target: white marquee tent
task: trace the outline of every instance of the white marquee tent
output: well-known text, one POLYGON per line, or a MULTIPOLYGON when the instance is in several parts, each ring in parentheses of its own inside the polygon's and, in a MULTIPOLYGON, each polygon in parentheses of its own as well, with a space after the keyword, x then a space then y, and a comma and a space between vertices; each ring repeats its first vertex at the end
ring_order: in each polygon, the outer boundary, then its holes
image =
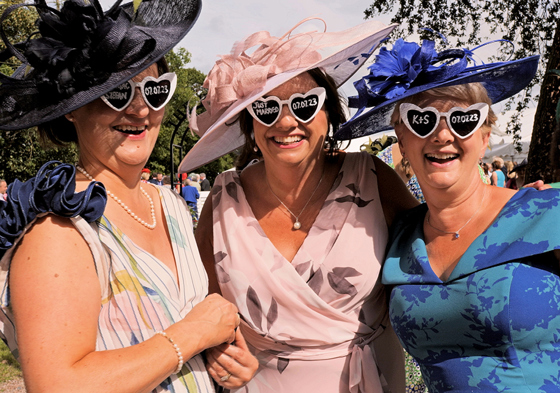
POLYGON ((512 136, 505 133, 505 129, 513 111, 509 111, 503 114, 499 114, 497 127, 492 132, 489 146, 482 161, 487 162, 491 162, 493 157, 499 156, 506 160, 520 162, 527 157, 532 134, 533 124, 536 108, 528 108, 523 114, 521 118, 521 139, 520 141, 522 149, 520 153, 515 149, 512 136))

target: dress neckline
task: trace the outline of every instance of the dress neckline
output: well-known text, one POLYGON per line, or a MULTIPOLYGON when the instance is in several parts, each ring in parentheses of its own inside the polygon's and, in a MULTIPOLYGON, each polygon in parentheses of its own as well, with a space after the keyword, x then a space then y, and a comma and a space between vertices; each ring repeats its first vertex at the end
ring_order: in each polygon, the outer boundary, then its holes
POLYGON ((298 263, 298 260, 301 259, 301 254, 305 252, 306 245, 309 239, 316 230, 316 224, 325 213, 325 207, 332 193, 338 188, 340 175, 343 174, 348 163, 348 154, 345 154, 337 176, 332 184, 319 212, 316 217, 306 237, 291 261, 284 257, 271 240, 266 236, 266 232, 264 231, 255 215, 252 208, 248 202, 240 177, 241 172, 235 172, 234 175, 238 181, 237 183, 241 192, 241 196, 240 203, 244 204, 251 214, 250 219, 262 234, 263 233, 266 240, 271 246, 275 253, 279 255, 285 262, 295 267, 298 263))
MULTIPOLYGON (((115 232, 121 234, 124 241, 139 250, 142 250, 143 255, 147 255, 152 259, 172 277, 175 285, 175 290, 178 295, 180 295, 183 289, 184 284, 181 278, 183 276, 179 270, 180 268, 178 261, 180 256, 178 255, 171 239, 169 239, 170 245, 171 245, 177 272, 176 276, 168 265, 164 263, 160 259, 146 251, 146 250, 135 242, 110 220, 103 214, 103 219, 108 225, 108 227, 104 225, 110 233, 115 232)), ((168 234, 171 234, 172 228, 169 223, 164 210, 162 215, 162 219, 166 226, 168 234)), ((165 197, 160 188, 152 183, 148 183, 155 187, 158 193, 159 198, 163 201, 165 197)), ((163 202, 162 204, 162 210, 163 208, 163 202)))
POLYGON ((384 283, 393 285, 401 282, 401 278, 405 278, 404 282, 415 283, 448 284, 479 270, 531 255, 530 251, 523 252, 523 247, 508 250, 509 247, 498 247, 494 244, 487 244, 487 239, 499 239, 503 237, 503 242, 512 239, 511 231, 519 231, 518 235, 513 237, 524 242, 524 236, 532 236, 517 224, 517 228, 507 228, 501 227, 506 219, 519 209, 518 204, 524 205, 528 195, 536 195, 531 192, 545 193, 531 189, 523 189, 514 194, 506 203, 497 216, 483 232, 472 241, 459 260, 447 279, 443 280, 434 273, 428 257, 423 228, 423 221, 428 210, 426 203, 412 209, 394 230, 395 234, 387 257, 385 269, 393 274, 398 271, 397 276, 384 278, 384 283), (410 263, 401 266, 400 261, 405 252, 410 263), (485 258, 481 259, 476 256, 481 253, 485 253, 485 258), (414 222, 407 228, 406 222, 414 222))

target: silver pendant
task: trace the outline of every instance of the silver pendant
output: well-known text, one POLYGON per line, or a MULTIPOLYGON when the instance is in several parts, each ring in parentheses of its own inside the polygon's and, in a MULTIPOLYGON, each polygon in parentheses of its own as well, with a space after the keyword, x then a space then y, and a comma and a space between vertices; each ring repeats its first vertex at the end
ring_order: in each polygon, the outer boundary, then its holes
POLYGON ((456 231, 454 235, 455 239, 458 239, 459 237, 459 233, 457 232, 456 231))
POLYGON ((293 225, 293 229, 295 230, 299 230, 301 227, 301 223, 297 220, 296 220, 293 225))

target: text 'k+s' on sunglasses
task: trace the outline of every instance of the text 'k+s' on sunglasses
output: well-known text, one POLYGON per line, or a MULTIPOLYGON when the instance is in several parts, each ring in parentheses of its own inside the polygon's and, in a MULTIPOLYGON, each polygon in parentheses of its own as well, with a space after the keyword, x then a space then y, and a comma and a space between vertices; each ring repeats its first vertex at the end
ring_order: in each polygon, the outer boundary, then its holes
POLYGON ((400 105, 400 115, 401 119, 410 131, 420 138, 425 138, 432 134, 437 128, 441 117, 445 117, 449 128, 458 138, 463 139, 467 138, 480 128, 488 116, 489 106, 487 103, 477 103, 472 105, 467 108, 455 107, 451 108, 448 112, 440 112, 436 109, 432 107, 421 108, 411 103, 404 103, 400 105))
POLYGON ((141 82, 135 82, 130 80, 122 84, 116 88, 100 97, 110 107, 116 111, 121 111, 127 108, 134 98, 136 87, 140 88, 141 93, 147 105, 152 109, 157 111, 164 107, 171 99, 176 88, 177 80, 175 73, 166 73, 157 78, 150 76, 145 77, 141 82))
POLYGON ((319 112, 322 108, 326 97, 326 90, 322 87, 316 87, 304 94, 296 93, 290 96, 289 100, 281 100, 275 96, 271 96, 259 99, 255 101, 247 108, 252 117, 260 123, 266 126, 272 126, 280 117, 282 109, 282 105, 287 104, 292 115, 298 120, 304 123, 311 121, 319 112))

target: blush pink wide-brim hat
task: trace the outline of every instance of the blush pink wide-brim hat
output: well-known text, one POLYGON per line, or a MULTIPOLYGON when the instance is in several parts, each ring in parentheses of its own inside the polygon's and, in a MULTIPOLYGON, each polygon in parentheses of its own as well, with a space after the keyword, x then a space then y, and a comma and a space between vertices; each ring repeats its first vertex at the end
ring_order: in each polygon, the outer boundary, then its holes
POLYGON ((187 172, 197 168, 241 147, 246 141, 236 120, 239 113, 254 101, 291 79, 311 69, 319 68, 332 77, 338 87, 345 83, 363 64, 371 55, 382 40, 390 34, 396 25, 388 26, 378 21, 368 21, 352 28, 339 32, 307 32, 291 35, 294 29, 310 19, 305 19, 280 38, 270 36, 266 31, 258 32, 235 44, 230 55, 221 56, 205 80, 204 87, 208 89, 208 96, 202 101, 207 111, 197 116, 194 110, 190 118, 190 126, 201 138, 181 162, 178 172, 187 172), (255 47, 258 48, 250 54, 245 51, 255 47))

